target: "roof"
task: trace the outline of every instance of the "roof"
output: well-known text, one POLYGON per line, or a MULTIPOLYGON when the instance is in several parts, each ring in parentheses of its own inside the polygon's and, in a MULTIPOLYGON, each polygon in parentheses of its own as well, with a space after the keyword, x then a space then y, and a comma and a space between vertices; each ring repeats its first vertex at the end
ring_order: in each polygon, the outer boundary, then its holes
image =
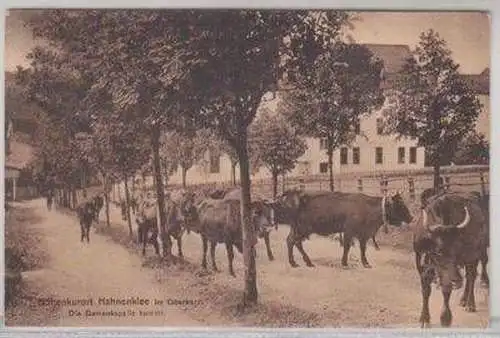
POLYGON ((30 145, 23 143, 15 141, 11 141, 10 145, 10 149, 11 153, 7 157, 5 162, 5 166, 11 168, 22 169, 26 167, 33 157, 33 149, 30 145))
POLYGON ((376 44, 362 44, 365 46, 376 56, 383 60, 385 72, 390 74, 397 73, 401 71, 406 59, 411 56, 410 48, 408 45, 376 44))
POLYGON ((489 95, 490 83, 490 72, 488 67, 479 74, 465 74, 461 75, 462 79, 469 84, 476 94, 483 95, 489 95))

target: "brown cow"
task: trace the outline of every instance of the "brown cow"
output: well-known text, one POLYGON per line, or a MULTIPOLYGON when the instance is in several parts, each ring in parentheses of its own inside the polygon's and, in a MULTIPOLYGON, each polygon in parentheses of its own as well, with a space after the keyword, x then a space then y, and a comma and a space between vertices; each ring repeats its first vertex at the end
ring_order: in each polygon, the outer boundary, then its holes
POLYGON ((430 325, 429 302, 432 281, 437 277, 441 286, 444 302, 440 320, 442 326, 447 327, 451 325, 452 315, 449 304, 452 289, 461 287, 462 283, 459 267, 465 265, 466 283, 460 304, 465 307, 466 311, 472 312, 476 310, 474 291, 474 283, 477 276, 477 266, 479 261, 485 254, 489 237, 487 220, 480 202, 475 193, 456 193, 448 192, 429 199, 426 207, 422 209, 422 215, 415 226, 414 241, 414 249, 416 256, 416 267, 421 279, 422 297, 423 301, 420 322, 422 327, 430 325))
POLYGON ((404 222, 409 223, 413 218, 399 193, 386 197, 374 197, 356 193, 326 192, 305 192, 298 190, 290 190, 282 194, 273 205, 276 211, 276 218, 279 223, 286 223, 291 225, 289 234, 287 238, 287 245, 289 262, 292 267, 298 266, 293 257, 293 247, 296 246, 307 266, 313 267, 313 264, 303 248, 302 242, 312 234, 317 234, 321 236, 328 236, 340 232, 344 233, 342 265, 347 266, 348 255, 353 238, 357 238, 360 243, 361 260, 364 267, 369 268, 371 267, 366 257, 366 245, 368 240, 373 237, 381 226, 389 224, 399 226, 404 222))
MULTIPOLYGON (((218 271, 215 260, 215 251, 217 243, 225 243, 227 252, 229 269, 230 275, 235 276, 233 265, 234 256, 233 245, 241 254, 243 251, 243 245, 240 210, 240 201, 228 199, 215 199, 207 198, 199 202, 196 206, 186 207, 190 214, 189 221, 186 221, 192 231, 199 233, 202 239, 203 248, 202 267, 207 269, 207 260, 206 255, 208 248, 208 242, 210 242, 210 252, 213 270, 218 271)), ((262 201, 254 201, 251 206, 252 214, 252 223, 256 227, 255 231, 259 233, 259 229, 272 226, 273 222, 268 218, 267 214, 264 210, 266 207, 262 201)), ((252 247, 257 243, 256 237, 252 247)))

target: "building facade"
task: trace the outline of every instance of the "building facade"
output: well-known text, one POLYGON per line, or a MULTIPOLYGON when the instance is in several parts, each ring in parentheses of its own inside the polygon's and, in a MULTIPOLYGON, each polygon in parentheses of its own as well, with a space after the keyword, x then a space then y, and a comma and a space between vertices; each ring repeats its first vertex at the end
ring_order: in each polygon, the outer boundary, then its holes
MULTIPOLYGON (((341 147, 334 152, 333 159, 333 174, 354 173, 379 172, 401 170, 401 171, 420 168, 424 167, 424 148, 417 147, 416 140, 405 138, 398 138, 394 135, 382 135, 382 111, 376 111, 361 118, 357 128, 358 134, 350 146, 341 147)), ((221 183, 231 181, 232 177, 232 169, 231 162, 227 156, 207 153, 203 164, 197 165, 189 170, 186 177, 188 184, 207 183, 221 183)), ((384 66, 382 74, 382 89, 390 89, 396 74, 400 71, 405 60, 410 54, 410 48, 405 45, 371 45, 366 45, 376 57, 382 59, 384 66)), ((308 146, 306 152, 299 160, 295 169, 287 176, 328 175, 328 161, 324 141, 319 139, 309 138, 305 140, 308 146)), ((265 167, 261 167, 257 172, 252 175, 253 180, 267 179, 271 177, 270 173, 265 167)), ((182 175, 179 169, 170 179, 171 184, 179 184, 182 180, 182 175)), ((235 175, 239 177, 238 168, 235 175)))

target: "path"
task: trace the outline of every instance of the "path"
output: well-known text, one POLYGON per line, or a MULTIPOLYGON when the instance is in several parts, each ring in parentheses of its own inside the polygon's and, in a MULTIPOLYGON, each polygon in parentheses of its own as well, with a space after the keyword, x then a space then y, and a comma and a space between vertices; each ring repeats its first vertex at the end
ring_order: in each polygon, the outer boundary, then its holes
POLYGON ((165 288, 157 283, 154 271, 143 267, 140 257, 131 253, 124 248, 91 230, 90 244, 80 242, 79 226, 75 218, 55 211, 48 212, 40 200, 28 202, 43 218, 43 222, 35 225, 43 230, 50 257, 49 266, 45 269, 26 273, 29 282, 35 283, 47 293, 39 298, 50 296, 54 299, 92 299, 94 306, 61 306, 57 321, 49 325, 63 326, 192 326, 201 324, 186 313, 175 306, 139 306, 116 305, 112 306, 100 306, 96 304, 100 297, 126 299, 135 297, 147 299, 151 302, 155 299, 164 301, 169 297, 175 298, 175 294, 165 294, 165 288), (126 312, 125 316, 96 315, 86 316, 86 309, 93 311, 105 311, 126 312), (134 317, 126 310, 136 311, 134 317), (140 311, 150 314, 141 316, 140 311), (82 316, 76 316, 79 311, 82 316))
MULTIPOLYGON (((249 325, 282 326, 310 325, 325 327, 417 327, 421 306, 420 286, 412 255, 385 247, 378 251, 369 246, 368 257, 374 268, 365 270, 359 263, 359 245, 352 249, 349 269, 340 268, 341 248, 337 242, 313 236, 303 244, 316 267, 307 268, 296 251, 296 260, 302 266, 292 269, 287 262, 285 239, 289 230, 284 226, 271 234, 271 242, 276 260, 269 263, 263 244, 259 241, 257 263, 260 306, 256 314, 241 316, 235 315, 232 309, 239 299, 243 285, 243 257, 236 252, 235 263, 236 278, 228 276, 225 246, 217 246, 216 259, 221 272, 204 277, 198 274, 201 255, 200 237, 193 233, 184 237, 183 249, 186 259, 195 270, 183 268, 176 270, 145 268, 142 263, 145 259, 124 248, 105 237, 92 231, 90 244, 79 243, 79 228, 75 218, 53 211, 48 213, 37 200, 31 204, 45 219, 38 225, 46 234, 48 249, 52 258, 49 268, 32 276, 51 294, 61 298, 133 297, 165 299, 170 298, 199 300, 204 305, 196 308, 171 306, 164 307, 163 316, 147 316, 141 319, 126 317, 119 318, 96 316, 88 318, 69 316, 67 307, 63 308, 61 319, 52 325, 134 325, 150 325, 190 326, 195 325, 249 325), (301 313, 300 321, 295 319, 294 313, 301 313)), ((486 327, 488 323, 488 292, 476 284, 477 313, 467 313, 458 304, 462 289, 452 295, 453 327, 486 327)), ((442 300, 440 290, 433 289, 431 300, 431 323, 438 328, 442 300)), ((125 226, 116 209, 112 211, 112 227, 125 226)), ((154 256, 153 248, 148 246, 147 259, 154 256)), ((178 252, 174 243, 173 252, 178 252)), ((162 310, 155 306, 153 310, 162 310)))

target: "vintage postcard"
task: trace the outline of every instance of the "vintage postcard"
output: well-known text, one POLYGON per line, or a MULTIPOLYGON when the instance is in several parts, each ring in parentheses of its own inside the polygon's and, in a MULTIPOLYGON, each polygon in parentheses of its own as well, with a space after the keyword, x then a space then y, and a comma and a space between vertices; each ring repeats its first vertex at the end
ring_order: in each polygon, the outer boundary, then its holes
POLYGON ((5 323, 6 327, 249 327, 282 328, 487 328, 489 319, 489 255, 490 16, 483 12, 358 12, 326 10, 20 9, 11 9, 6 15, 5 74, 5 323))

